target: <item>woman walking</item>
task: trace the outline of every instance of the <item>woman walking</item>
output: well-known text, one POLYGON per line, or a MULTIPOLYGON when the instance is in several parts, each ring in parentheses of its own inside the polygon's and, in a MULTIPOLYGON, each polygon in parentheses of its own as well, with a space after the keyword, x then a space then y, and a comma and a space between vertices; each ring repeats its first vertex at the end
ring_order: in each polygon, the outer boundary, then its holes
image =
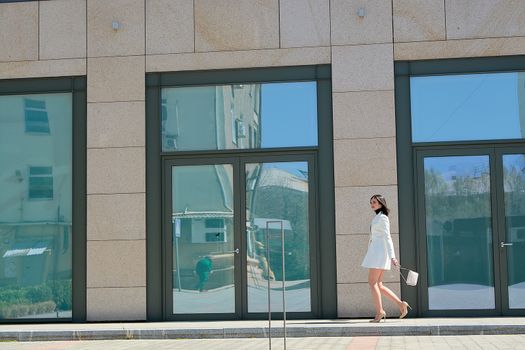
POLYGON ((369 243, 367 252, 361 266, 369 269, 368 280, 376 312, 375 318, 369 322, 377 323, 386 318, 386 314, 382 305, 381 294, 383 294, 392 301, 399 307, 400 313, 399 318, 404 318, 408 313, 409 306, 407 302, 403 301, 391 290, 382 284, 383 276, 385 270, 390 270, 392 264, 397 267, 399 264, 396 258, 390 233, 390 224, 388 216, 389 212, 385 199, 382 195, 376 194, 371 197, 370 202, 371 208, 376 214, 371 223, 371 230, 369 243))

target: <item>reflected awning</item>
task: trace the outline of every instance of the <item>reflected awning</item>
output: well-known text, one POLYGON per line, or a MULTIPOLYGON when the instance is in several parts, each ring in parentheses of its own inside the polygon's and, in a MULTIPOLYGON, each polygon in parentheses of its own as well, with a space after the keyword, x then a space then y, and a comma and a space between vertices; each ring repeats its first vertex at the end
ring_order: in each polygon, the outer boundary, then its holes
POLYGON ((26 256, 31 256, 40 255, 44 253, 48 248, 50 242, 41 241, 34 243, 30 242, 24 243, 16 243, 12 248, 8 250, 4 253, 3 258, 15 257, 26 256))
POLYGON ((227 212, 221 212, 202 211, 195 212, 188 211, 184 212, 172 213, 172 218, 173 220, 178 218, 181 219, 192 219, 213 218, 233 218, 233 213, 229 211, 227 212))

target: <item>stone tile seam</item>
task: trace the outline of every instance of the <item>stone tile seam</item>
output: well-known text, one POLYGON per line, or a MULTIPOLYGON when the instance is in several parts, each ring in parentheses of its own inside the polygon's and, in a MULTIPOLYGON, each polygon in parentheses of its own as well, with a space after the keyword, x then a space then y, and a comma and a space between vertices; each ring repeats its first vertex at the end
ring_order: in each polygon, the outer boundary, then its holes
POLYGON ((38 1, 37 6, 37 60, 40 60, 41 54, 40 56, 41 45, 40 40, 41 42, 41 30, 40 25, 41 27, 40 12, 40 1, 38 1))
POLYGON ((377 46, 381 45, 382 46, 388 45, 392 45, 395 43, 393 42, 374 42, 372 43, 365 43, 345 44, 333 44, 329 47, 336 48, 342 48, 346 47, 351 48, 362 46, 366 47, 367 46, 377 46))
POLYGON ((394 139, 397 137, 393 136, 379 136, 377 137, 368 137, 354 138, 349 139, 347 138, 341 138, 337 140, 366 140, 383 139, 394 139))
MULTIPOLYGON (((349 285, 357 285, 361 284, 364 285, 368 285, 368 282, 366 281, 362 281, 364 282, 359 282, 343 283, 337 282, 337 285, 342 285, 340 286, 349 285)), ((398 281, 387 281, 385 282, 382 283, 389 284, 399 284, 398 281)), ((393 270, 388 270, 391 271, 393 270)))
POLYGON ((338 185, 334 187, 336 188, 357 188, 376 187, 386 187, 397 186, 397 184, 371 184, 369 185, 348 185, 344 186, 338 185))
POLYGON ((128 55, 110 55, 90 56, 86 56, 86 58, 89 62, 89 60, 98 59, 117 58, 144 58, 147 56, 144 54, 132 54, 128 55))
MULTIPOLYGON (((361 89, 357 90, 336 90, 338 91, 333 90, 331 94, 346 93, 365 92, 383 92, 387 91, 388 92, 392 92, 396 90, 394 89, 361 89)), ((334 79, 332 79, 332 86, 333 85, 334 79)), ((394 80, 394 78, 392 78, 392 83, 394 80)))
POLYGON ((85 195, 89 196, 94 195, 118 195, 135 194, 144 194, 147 192, 118 192, 114 193, 108 192, 93 192, 91 193, 89 192, 85 195))
POLYGON ((390 187, 394 186, 397 187, 398 185, 397 183, 393 183, 391 184, 380 184, 374 185, 376 184, 358 185, 337 185, 336 184, 335 189, 343 189, 348 188, 346 189, 356 188, 360 188, 379 187, 390 187))
MULTIPOLYGON (((338 241, 341 240, 354 238, 359 239, 368 239, 370 235, 370 233, 338 233, 340 232, 336 233, 336 238, 338 241)), ((391 232, 391 235, 393 239, 397 239, 401 237, 399 232, 391 232)))
MULTIPOLYGON (((91 100, 87 101, 87 104, 95 104, 114 103, 121 103, 136 102, 140 102, 144 103, 146 102, 145 99, 143 100, 104 100, 96 101, 91 100)), ((89 90, 94 87, 88 86, 88 90, 89 90)))
POLYGON ((81 60, 86 61, 86 57, 73 57, 69 58, 53 58, 37 60, 10 60, 8 61, 0 60, 1 65, 2 64, 15 63, 39 63, 43 62, 60 61, 76 61, 81 60))
POLYGON ((109 239, 105 240, 99 239, 87 239, 87 242, 138 242, 145 242, 146 240, 146 238, 140 238, 136 239, 109 239))
POLYGON ((87 102, 88 105, 93 104, 102 104, 121 103, 145 103, 145 100, 117 100, 113 101, 104 101, 96 102, 98 101, 91 102, 87 102))
POLYGON ((129 193, 99 193, 87 194, 88 198, 90 196, 116 196, 114 195, 119 196, 138 195, 144 195, 147 193, 145 192, 131 192, 129 193))
POLYGON ((337 91, 331 93, 334 95, 342 95, 350 93, 364 93, 383 92, 395 92, 395 89, 379 89, 375 90, 368 90, 350 91, 337 91))
POLYGON ((87 287, 88 291, 90 289, 125 289, 141 289, 146 288, 146 285, 142 286, 136 286, 124 287, 120 286, 116 287, 87 287))
POLYGON ((473 41, 486 40, 497 40, 504 39, 502 40, 515 39, 525 39, 525 36, 497 36, 493 37, 476 37, 458 38, 442 40, 421 40, 407 41, 403 41, 393 42, 394 46, 401 44, 409 44, 430 43, 436 43, 459 42, 473 41))
POLYGON ((391 139, 395 139, 395 136, 375 136, 373 137, 340 137, 336 138, 334 137, 333 141, 348 141, 367 140, 380 140, 391 139))
POLYGON ((131 146, 116 146, 98 147, 87 147, 87 150, 93 150, 110 149, 124 149, 135 148, 144 149, 145 147, 145 145, 135 145, 131 146))
POLYGON ((255 51, 255 52, 264 51, 269 51, 269 52, 273 51, 280 52, 289 50, 294 51, 298 51, 302 49, 327 49, 332 46, 299 46, 301 47, 278 48, 280 47, 270 48, 260 48, 237 50, 231 50, 209 51, 182 52, 167 53, 155 54, 146 54, 145 56, 149 57, 156 56, 182 55, 189 55, 187 54, 194 55, 204 54, 227 53, 243 53, 255 51))
POLYGON ((93 290, 112 289, 144 289, 148 287, 145 285, 134 285, 132 286, 88 286, 86 287, 86 291, 93 290))
POLYGON ((150 51, 146 51, 146 56, 163 56, 167 55, 186 54, 194 54, 197 52, 193 51, 186 51, 168 52, 169 53, 163 52, 157 52, 151 51, 153 49, 149 49, 150 51))

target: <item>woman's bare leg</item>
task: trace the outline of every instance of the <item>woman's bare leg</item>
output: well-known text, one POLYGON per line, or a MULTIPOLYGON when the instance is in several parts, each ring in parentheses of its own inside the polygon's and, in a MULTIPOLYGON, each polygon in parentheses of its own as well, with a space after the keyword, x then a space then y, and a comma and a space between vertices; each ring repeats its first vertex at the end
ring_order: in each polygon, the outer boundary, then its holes
POLYGON ((400 309, 400 310, 404 307, 402 302, 398 296, 391 290, 387 287, 383 285, 382 281, 384 272, 384 270, 378 270, 381 271, 378 280, 378 285, 380 292, 396 304, 400 309))
POLYGON ((384 311, 382 305, 381 297, 381 293, 379 285, 382 270, 370 268, 369 270, 368 281, 372 297, 376 311, 376 316, 382 314, 384 311))

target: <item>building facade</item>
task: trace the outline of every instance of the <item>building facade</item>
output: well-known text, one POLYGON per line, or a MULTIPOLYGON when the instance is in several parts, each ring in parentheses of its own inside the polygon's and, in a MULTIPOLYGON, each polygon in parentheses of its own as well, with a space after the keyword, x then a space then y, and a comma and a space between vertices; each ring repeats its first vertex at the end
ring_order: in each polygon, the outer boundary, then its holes
MULTIPOLYGON (((412 317, 438 316, 525 315, 525 68, 525 2, 514 0, 57 0, 28 1, 0 0, 0 322, 41 321, 132 321, 258 319, 267 318, 269 289, 272 309, 279 318, 284 283, 288 318, 370 317, 374 313, 365 269, 359 267, 369 242, 370 196, 384 194, 392 210, 390 217, 392 236, 400 264, 421 273, 417 287, 406 286, 395 270, 385 273, 385 283, 413 306, 412 317)), ((397 315, 397 308, 385 300, 387 315, 397 315)))

